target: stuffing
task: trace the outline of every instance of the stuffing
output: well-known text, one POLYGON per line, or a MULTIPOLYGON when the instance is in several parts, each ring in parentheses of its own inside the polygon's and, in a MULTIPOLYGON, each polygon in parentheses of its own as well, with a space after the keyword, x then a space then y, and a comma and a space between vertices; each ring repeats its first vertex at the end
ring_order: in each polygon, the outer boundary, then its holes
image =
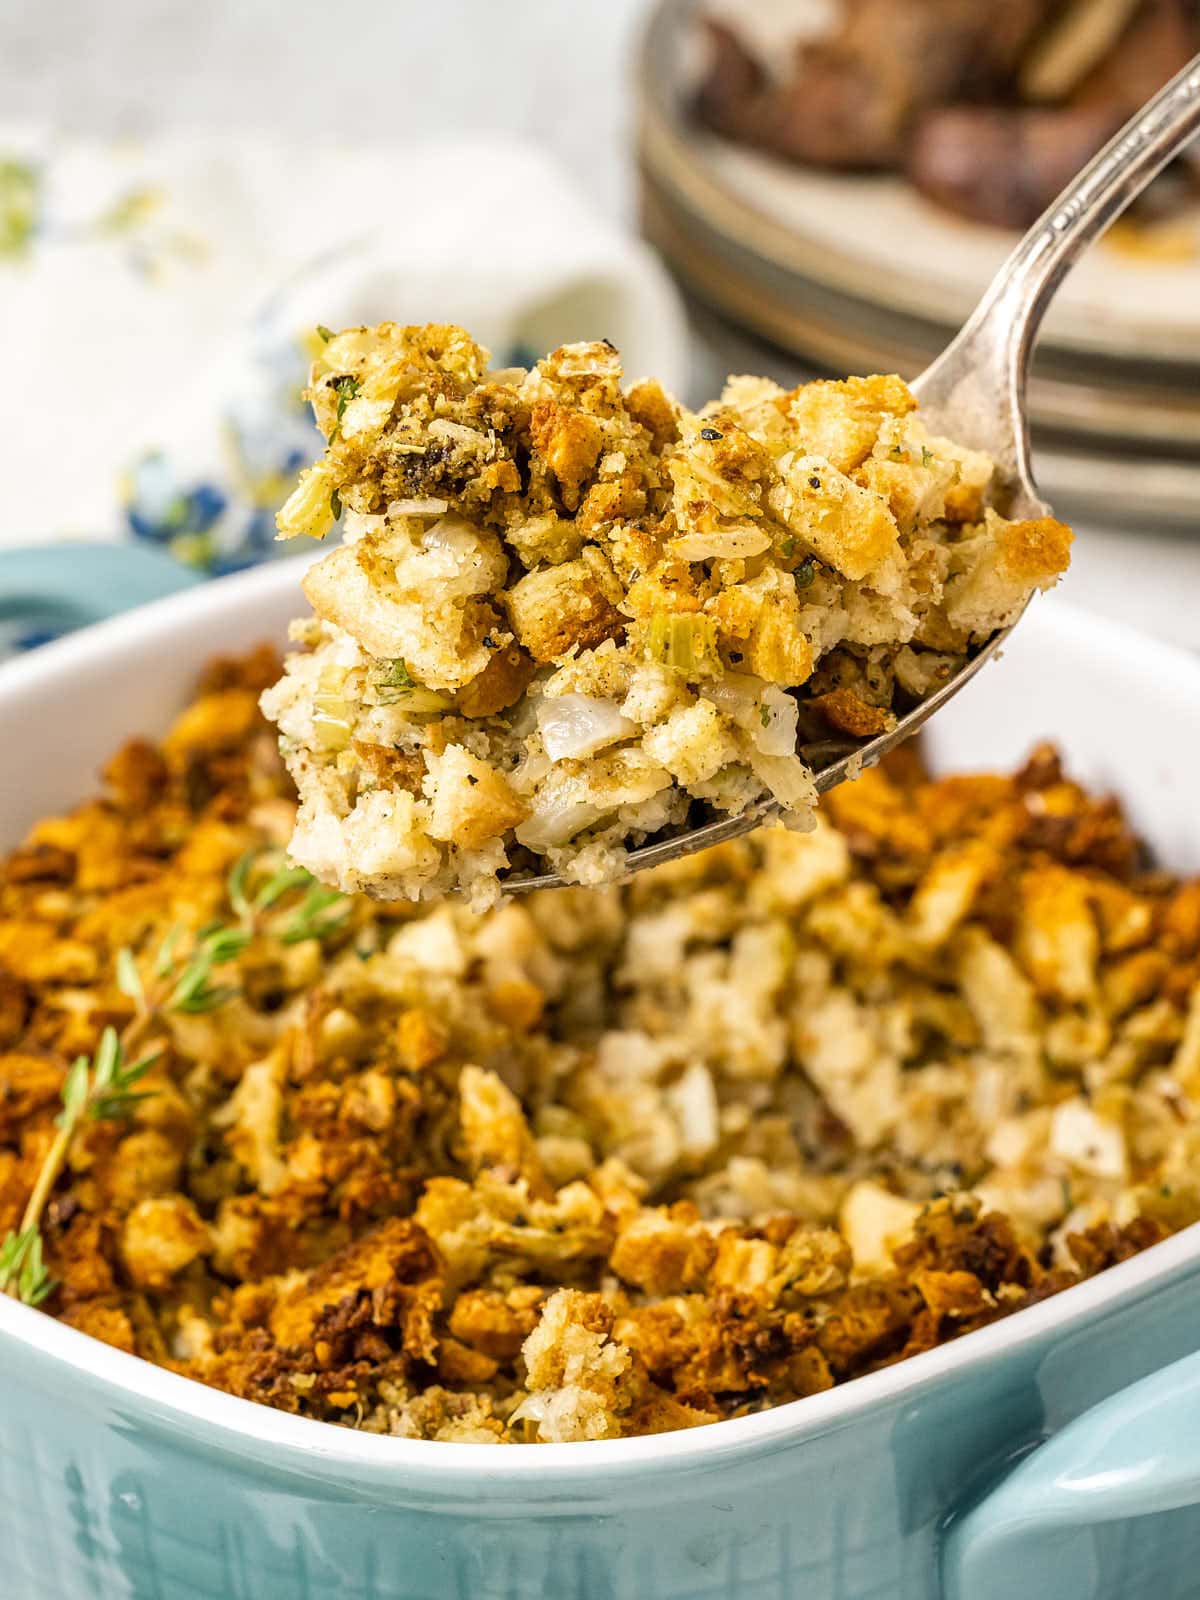
POLYGON ((861 466, 874 448, 886 419, 903 417, 916 410, 916 400, 901 379, 894 377, 852 377, 844 381, 817 381, 795 390, 786 407, 804 454, 825 458, 840 472, 849 472, 861 466))
MULTIPOLYGON (((0 868, 0 1234, 14 1235, 44 1170, 42 1311, 96 1338, 224 1391, 317 1420, 410 1439, 515 1445, 607 1439, 715 1423, 821 1392, 1019 1311, 1200 1219, 1200 889, 1146 865, 1117 805, 1078 786, 1043 747, 1017 773, 929 777, 910 748, 833 792, 811 832, 776 826, 616 885, 535 893, 479 915, 454 899, 426 908, 323 890, 281 852, 298 803, 265 722, 245 711, 279 667, 258 654, 209 671, 203 694, 156 749, 138 743, 108 764, 103 795, 39 826, 0 868), (109 1026, 149 1057, 127 1100, 81 1122, 60 1165, 48 1169, 65 1103, 109 1026), (185 1005, 170 1000, 201 936, 226 945, 185 1005)), ((663 700, 645 749, 616 741, 558 766, 562 806, 652 805, 677 773, 689 780, 775 736, 744 705, 776 707, 748 673, 681 687, 644 662, 630 695, 663 700)), ((510 777, 475 746, 465 717, 429 756, 414 789, 375 791, 391 816, 466 806, 452 828, 481 852, 510 777)), ((551 739, 588 712, 568 661, 541 705, 567 699, 551 739)), ((602 420, 616 403, 609 379, 581 359, 572 373, 602 420)), ((759 458, 741 444, 739 491, 753 501, 759 458)), ((563 438, 558 465, 568 477, 585 458, 580 434, 563 438)), ((771 392, 738 390, 745 403, 780 415, 771 392)), ((439 345, 435 361, 469 359, 462 346, 439 345)))
POLYGON ((330 886, 383 899, 431 899, 459 890, 477 910, 495 903, 506 880, 549 868, 567 882, 594 884, 622 876, 630 850, 686 825, 763 806, 809 823, 816 796, 802 748, 836 735, 870 740, 956 672, 967 656, 1067 566, 1070 533, 1052 520, 1014 524, 1001 516, 993 462, 924 428, 911 393, 897 376, 810 383, 787 393, 763 379, 731 378, 718 402, 691 413, 649 379, 624 389, 618 354, 605 340, 561 347, 528 370, 489 371, 487 354, 458 327, 380 325, 323 337, 308 391, 328 445, 279 514, 280 536, 325 536, 338 520, 343 538, 303 580, 313 615, 295 626, 296 651, 261 701, 302 799, 291 853, 330 886))
POLYGON ((622 1431, 621 1413, 630 1407, 634 1375, 632 1353, 612 1336, 613 1314, 601 1295, 560 1288, 547 1301, 538 1322, 522 1346, 527 1393, 511 1420, 532 1422, 542 1443, 613 1437, 622 1431))
POLYGON ((604 570, 603 562, 581 559, 527 573, 505 593, 504 604, 515 636, 536 662, 551 663, 575 650, 589 650, 624 631, 625 621, 612 601, 619 588, 604 570))
POLYGON ((139 1201, 125 1218, 121 1239, 121 1256, 132 1283, 141 1288, 166 1289, 173 1277, 210 1248, 208 1230, 190 1200, 178 1193, 139 1201))
POLYGON ((863 579, 880 568, 898 548, 898 528, 889 508, 869 489, 858 484, 820 456, 802 454, 791 461, 772 497, 772 507, 786 526, 821 560, 847 579, 863 579))

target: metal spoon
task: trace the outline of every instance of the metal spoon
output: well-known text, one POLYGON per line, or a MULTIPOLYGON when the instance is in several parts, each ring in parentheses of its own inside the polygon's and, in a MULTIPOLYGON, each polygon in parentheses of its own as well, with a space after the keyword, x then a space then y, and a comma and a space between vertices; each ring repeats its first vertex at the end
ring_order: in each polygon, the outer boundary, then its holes
MULTIPOLYGON (((911 386, 930 428, 990 455, 995 461, 1004 510, 1017 519, 1044 516, 1049 509, 1038 496, 1032 472, 1025 394, 1032 349, 1046 311, 1064 277, 1086 249, 1200 130, 1200 59, 1198 55, 1127 124, 1078 176, 1014 249, 958 336, 911 386)), ((878 759, 913 734, 999 651, 1015 624, 996 633, 948 682, 902 717, 893 730, 864 742, 829 741, 799 748, 821 794, 878 759)), ((746 833, 780 811, 777 803, 768 799, 742 813, 667 837, 629 852, 627 862, 630 873, 663 863, 746 833)), ((506 890, 527 890, 560 884, 556 874, 505 879, 506 890)))

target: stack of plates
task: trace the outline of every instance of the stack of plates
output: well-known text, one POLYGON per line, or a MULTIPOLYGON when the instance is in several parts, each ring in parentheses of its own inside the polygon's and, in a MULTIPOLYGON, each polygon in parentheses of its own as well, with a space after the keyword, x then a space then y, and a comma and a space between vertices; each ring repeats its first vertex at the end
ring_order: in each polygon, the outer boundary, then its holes
MULTIPOLYGON (((691 120, 689 105, 704 59, 698 22, 705 0, 660 0, 647 30, 641 55, 639 149, 644 227, 691 296, 734 327, 770 341, 781 382, 817 371, 895 371, 913 377, 946 345, 1012 247, 1017 236, 944 214, 897 176, 851 176, 791 165, 712 136, 691 120)), ((1131 525, 1185 528, 1200 533, 1200 202, 1190 201, 1171 226, 1172 250, 1157 253, 1108 239, 1095 246, 1061 288, 1042 333, 1029 396, 1039 477, 1046 496, 1075 515, 1131 525)), ((793 30, 816 0, 793 0, 786 19, 793 30)))

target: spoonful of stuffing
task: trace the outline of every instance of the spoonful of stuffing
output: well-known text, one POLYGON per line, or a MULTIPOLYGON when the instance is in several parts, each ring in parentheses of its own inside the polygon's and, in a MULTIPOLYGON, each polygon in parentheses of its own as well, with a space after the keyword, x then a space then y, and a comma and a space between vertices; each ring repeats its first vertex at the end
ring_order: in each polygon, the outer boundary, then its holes
POLYGON ((1024 395, 1033 340, 1052 296, 1075 260, 1200 127, 1200 59, 1169 84, 1084 172, 1019 245, 954 343, 911 387, 894 375, 814 382, 786 392, 765 378, 731 377, 719 399, 692 413, 650 379, 625 383, 617 350, 605 341, 565 345, 529 369, 490 369, 488 353, 458 326, 318 329, 309 392, 328 447, 279 512, 280 535, 324 537, 338 522, 342 541, 308 570, 302 586, 314 614, 296 624, 283 678, 262 696, 301 800, 290 850, 297 861, 339 889, 391 900, 460 893, 481 909, 507 890, 604 882, 709 846, 772 819, 805 828, 820 794, 908 737, 994 655, 1035 591, 1048 589, 1068 566, 1071 533, 1038 498, 1031 471, 1024 395))

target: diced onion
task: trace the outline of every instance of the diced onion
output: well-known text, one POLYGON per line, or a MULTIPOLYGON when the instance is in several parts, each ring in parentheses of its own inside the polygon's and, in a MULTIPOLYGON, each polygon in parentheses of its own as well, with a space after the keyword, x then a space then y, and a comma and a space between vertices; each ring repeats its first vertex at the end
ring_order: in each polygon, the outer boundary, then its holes
POLYGON ((588 801, 556 799, 543 801, 535 805, 529 816, 514 830, 518 842, 538 853, 566 843, 577 834, 599 820, 606 812, 600 807, 588 801))
POLYGON ((771 538, 763 529, 752 524, 740 524, 708 533, 694 533, 681 535, 671 540, 667 547, 667 554, 687 561, 748 559, 763 553, 770 548, 771 538))
POLYGON ((792 811, 805 812, 816 805, 817 793, 810 773, 797 756, 773 757, 755 752, 751 759, 752 770, 781 805, 792 811))
POLYGON ((449 508, 449 503, 445 499, 436 497, 401 499, 389 503, 387 508, 389 515, 397 517, 401 516, 438 515, 444 514, 449 508))
POLYGON ((545 698, 537 706, 537 718, 546 752, 552 761, 582 758, 637 732, 636 724, 622 714, 614 702, 580 694, 571 693, 545 698))
POLYGON ((478 533, 465 519, 455 514, 447 514, 427 528, 421 536, 421 544, 428 550, 434 549, 446 551, 460 557, 472 557, 478 553, 480 542, 478 533))
POLYGON ((756 713, 766 686, 765 680, 753 675, 727 672, 723 677, 705 685, 703 691, 704 697, 710 700, 735 721, 748 727, 756 713))
POLYGON ((795 698, 779 687, 753 675, 728 673, 721 679, 704 685, 703 694, 727 716, 748 732, 756 748, 768 757, 787 757, 795 754, 798 722, 798 705, 795 698))
POLYGON ((758 749, 768 756, 783 757, 795 755, 797 741, 798 705, 794 697, 775 685, 768 685, 763 694, 756 727, 752 727, 752 737, 758 749))
POLYGON ((436 418, 428 425, 428 431, 431 436, 445 438, 476 446, 486 442, 486 435, 461 423, 456 423, 444 418, 436 418))

